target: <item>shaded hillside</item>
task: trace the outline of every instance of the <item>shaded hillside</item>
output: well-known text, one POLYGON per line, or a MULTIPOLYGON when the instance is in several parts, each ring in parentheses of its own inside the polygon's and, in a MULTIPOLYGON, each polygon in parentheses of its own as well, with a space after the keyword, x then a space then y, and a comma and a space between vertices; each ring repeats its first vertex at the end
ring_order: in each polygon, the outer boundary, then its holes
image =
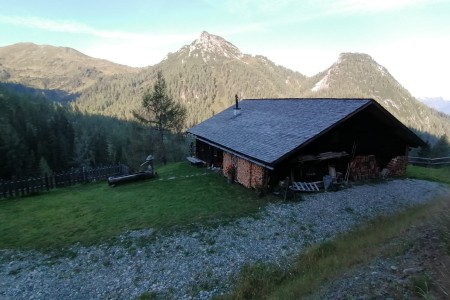
MULTIPOLYGON (((159 145, 159 133, 156 129, 133 122, 120 120, 105 116, 98 116, 84 115, 70 110, 65 106, 51 101, 33 93, 29 94, 25 92, 18 94, 7 85, 0 82, 0 180, 32 176, 39 176, 47 173, 65 171, 71 168, 102 166, 120 162, 126 164, 136 171, 148 154, 153 154, 157 165, 162 163, 161 149, 159 145)), ((167 134, 165 141, 165 158, 168 162, 181 160, 186 152, 184 140, 177 135, 167 134)))
POLYGON ((79 92, 98 81, 109 76, 116 74, 123 74, 137 72, 139 69, 113 63, 106 60, 98 59, 90 57, 74 49, 63 47, 57 47, 45 45, 38 45, 30 43, 20 43, 4 47, 0 47, 0 82, 5 82, 20 83, 33 88, 42 89, 61 90, 71 94, 79 92))
POLYGON ((2 86, 6 87, 10 90, 14 91, 20 95, 33 95, 37 97, 42 97, 53 102, 57 102, 62 104, 66 104, 66 103, 74 100, 81 95, 78 93, 69 93, 61 90, 53 89, 40 89, 27 86, 22 84, 16 83, 1 83, 2 86))

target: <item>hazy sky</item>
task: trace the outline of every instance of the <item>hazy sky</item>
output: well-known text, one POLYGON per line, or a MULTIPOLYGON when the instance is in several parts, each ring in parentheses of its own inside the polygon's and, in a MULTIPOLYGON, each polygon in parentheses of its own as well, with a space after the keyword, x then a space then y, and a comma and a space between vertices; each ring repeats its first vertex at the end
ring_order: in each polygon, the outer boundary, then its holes
POLYGON ((184 45, 190 43, 204 31, 221 36, 235 45, 244 53, 264 55, 276 63, 308 75, 313 75, 326 69, 336 60, 341 52, 360 52, 369 54, 379 63, 387 68, 394 77, 415 96, 442 96, 450 100, 450 0, 304 0, 195 0, 177 1, 129 0, 124 1, 108 0, 48 0, 44 1, 0 0, 0 47, 19 42, 26 42, 71 47, 91 56, 133 66, 146 66, 155 64, 162 60, 168 52, 174 52, 184 45))

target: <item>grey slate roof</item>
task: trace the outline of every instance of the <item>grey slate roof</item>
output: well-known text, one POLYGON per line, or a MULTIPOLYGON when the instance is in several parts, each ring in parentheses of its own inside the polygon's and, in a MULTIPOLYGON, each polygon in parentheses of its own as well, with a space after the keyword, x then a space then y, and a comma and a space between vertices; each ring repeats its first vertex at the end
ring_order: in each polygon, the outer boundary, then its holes
POLYGON ((263 99, 253 100, 252 99, 239 101, 240 115, 234 116, 234 106, 231 107, 193 127, 188 132, 209 143, 256 161, 268 166, 273 165, 276 160, 296 149, 319 134, 371 103, 371 99, 263 99))

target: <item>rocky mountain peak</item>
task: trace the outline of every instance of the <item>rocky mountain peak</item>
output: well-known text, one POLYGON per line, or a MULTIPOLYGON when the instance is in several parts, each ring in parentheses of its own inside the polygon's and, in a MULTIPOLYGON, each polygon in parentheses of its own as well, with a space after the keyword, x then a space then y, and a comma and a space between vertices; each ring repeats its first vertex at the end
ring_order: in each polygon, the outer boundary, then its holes
POLYGON ((228 58, 233 58, 240 59, 243 55, 237 47, 232 44, 221 37, 214 35, 210 34, 204 30, 198 39, 194 40, 188 47, 189 51, 189 56, 198 56, 200 52, 202 58, 206 61, 210 59, 212 55, 215 56, 224 56, 228 58))
POLYGON ((344 52, 339 55, 338 61, 347 60, 362 60, 373 61, 373 59, 370 55, 363 53, 345 52, 344 52))
POLYGON ((333 66, 336 66, 344 63, 352 67, 355 65, 366 65, 367 67, 371 67, 377 70, 383 76, 389 75, 387 69, 382 66, 375 61, 370 55, 363 53, 353 53, 347 52, 345 53, 341 53, 337 61, 333 66))

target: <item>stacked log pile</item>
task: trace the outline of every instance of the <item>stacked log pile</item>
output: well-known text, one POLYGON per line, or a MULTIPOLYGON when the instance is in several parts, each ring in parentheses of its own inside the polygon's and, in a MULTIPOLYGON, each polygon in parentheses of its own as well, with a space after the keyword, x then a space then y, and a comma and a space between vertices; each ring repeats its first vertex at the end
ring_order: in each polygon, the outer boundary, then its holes
POLYGON ((244 159, 238 158, 237 165, 237 181, 246 187, 251 188, 249 187, 255 188, 259 187, 263 185, 264 170, 263 167, 257 165, 244 159))
POLYGON ((389 176, 396 177, 402 177, 406 176, 406 170, 408 162, 408 158, 405 156, 399 156, 392 158, 390 162, 388 163, 386 167, 389 171, 389 176))
POLYGON ((357 156, 351 161, 350 168, 350 172, 349 176, 352 181, 358 181, 372 179, 379 178, 380 174, 380 169, 377 165, 376 159, 375 155, 369 155, 367 156, 357 156))
MULTIPOLYGON (((223 159, 224 172, 226 167, 230 165, 234 166, 236 172, 234 180, 235 180, 243 185, 248 188, 257 188, 263 186, 264 178, 264 168, 253 163, 249 161, 235 156, 229 153, 224 152, 223 159)), ((224 173, 224 176, 228 175, 224 173)))
POLYGON ((223 154, 223 171, 224 176, 228 176, 225 173, 226 168, 231 165, 234 166, 235 166, 236 162, 234 158, 236 158, 229 153, 225 152, 223 154))

